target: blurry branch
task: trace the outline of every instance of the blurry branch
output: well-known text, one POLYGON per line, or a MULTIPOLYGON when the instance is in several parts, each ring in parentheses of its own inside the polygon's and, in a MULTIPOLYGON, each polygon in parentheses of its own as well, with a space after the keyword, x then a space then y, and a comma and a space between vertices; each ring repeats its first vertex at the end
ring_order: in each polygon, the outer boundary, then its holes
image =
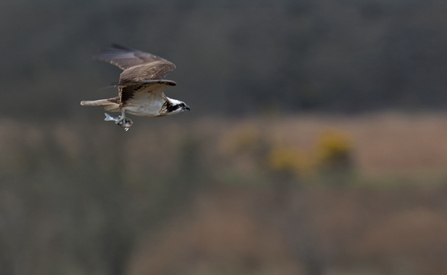
POLYGON ((273 207, 275 215, 273 218, 279 227, 285 241, 295 256, 297 261, 303 265, 307 275, 321 275, 325 274, 325 257, 319 249, 317 238, 314 228, 313 221, 309 212, 307 199, 303 190, 305 182, 302 178, 298 178, 294 175, 295 170, 289 168, 296 168, 290 165, 296 163, 288 158, 294 158, 286 154, 286 161, 280 165, 281 169, 278 171, 278 166, 274 166, 275 170, 272 171, 272 189, 275 198, 273 207))

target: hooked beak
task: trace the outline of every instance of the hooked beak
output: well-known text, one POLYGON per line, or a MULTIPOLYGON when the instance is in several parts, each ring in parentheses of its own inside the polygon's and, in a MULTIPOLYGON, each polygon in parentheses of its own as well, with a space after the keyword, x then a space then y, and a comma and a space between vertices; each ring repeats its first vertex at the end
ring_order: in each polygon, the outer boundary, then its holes
POLYGON ((186 104, 183 108, 183 110, 186 110, 190 111, 190 107, 187 105, 186 104))

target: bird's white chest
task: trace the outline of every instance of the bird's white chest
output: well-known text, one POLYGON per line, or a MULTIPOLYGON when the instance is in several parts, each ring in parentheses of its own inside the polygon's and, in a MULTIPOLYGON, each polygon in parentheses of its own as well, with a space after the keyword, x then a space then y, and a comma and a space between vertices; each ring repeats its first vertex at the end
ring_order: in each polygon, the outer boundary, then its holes
POLYGON ((140 93, 142 94, 137 94, 132 98, 126 101, 126 106, 122 108, 125 109, 126 113, 131 114, 137 116, 150 117, 159 116, 163 105, 165 103, 165 99, 156 93, 140 93))

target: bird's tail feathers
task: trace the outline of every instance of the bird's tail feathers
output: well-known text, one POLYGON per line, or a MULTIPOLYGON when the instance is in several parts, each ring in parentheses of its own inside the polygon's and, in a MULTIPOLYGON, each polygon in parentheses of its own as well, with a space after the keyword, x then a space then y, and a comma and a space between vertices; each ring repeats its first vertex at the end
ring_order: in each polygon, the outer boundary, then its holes
POLYGON ((116 105, 117 103, 112 101, 109 99, 102 99, 98 100, 89 100, 81 101, 80 104, 82 106, 94 106, 103 107, 112 105, 116 105))

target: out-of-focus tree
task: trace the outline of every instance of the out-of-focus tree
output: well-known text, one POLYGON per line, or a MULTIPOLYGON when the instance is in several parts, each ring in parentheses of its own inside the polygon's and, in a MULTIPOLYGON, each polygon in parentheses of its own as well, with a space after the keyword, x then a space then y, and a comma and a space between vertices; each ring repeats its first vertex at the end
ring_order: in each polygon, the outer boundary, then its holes
POLYGON ((446 66, 447 19, 444 15, 447 4, 439 0, 405 2, 396 0, 334 1, 330 0, 314 1, 258 1, 255 5, 248 0, 238 1, 134 1, 84 2, 67 0, 56 3, 40 1, 38 5, 30 1, 5 1, 0 9, 2 42, 1 49, 0 79, 6 92, 0 106, 0 114, 5 115, 46 117, 55 115, 80 117, 78 100, 115 95, 116 91, 98 89, 116 80, 119 70, 108 65, 100 65, 90 59, 98 47, 107 47, 112 42, 155 53, 174 62, 178 69, 168 76, 180 83, 176 90, 189 91, 181 95, 196 111, 191 115, 215 114, 256 113, 274 109, 284 112, 297 111, 319 111, 356 112, 394 108, 411 110, 419 108, 443 108, 447 99, 444 92, 447 83, 444 74, 446 66))

